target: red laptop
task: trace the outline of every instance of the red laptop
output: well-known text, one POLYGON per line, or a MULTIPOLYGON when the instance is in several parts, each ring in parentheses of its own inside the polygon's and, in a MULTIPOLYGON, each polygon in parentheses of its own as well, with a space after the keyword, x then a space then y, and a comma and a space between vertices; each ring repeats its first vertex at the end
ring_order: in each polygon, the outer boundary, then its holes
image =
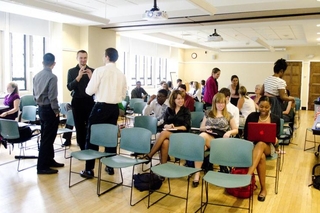
POLYGON ((261 123, 249 122, 248 125, 248 140, 254 142, 262 141, 264 142, 271 143, 275 143, 276 141, 276 124, 274 123, 261 123))

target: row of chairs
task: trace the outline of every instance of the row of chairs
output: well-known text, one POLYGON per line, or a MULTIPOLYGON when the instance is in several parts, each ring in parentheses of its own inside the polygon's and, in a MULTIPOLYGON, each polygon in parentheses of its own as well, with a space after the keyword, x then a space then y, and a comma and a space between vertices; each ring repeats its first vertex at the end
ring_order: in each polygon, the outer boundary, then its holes
MULTIPOLYGON (((150 141, 152 132, 144 128, 137 127, 127 128, 121 130, 120 143, 118 153, 108 153, 91 150, 84 150, 71 153, 69 175, 69 188, 86 180, 86 178, 73 183, 72 174, 80 174, 72 170, 72 159, 75 158, 81 161, 99 159, 99 166, 97 179, 97 195, 100 196, 119 186, 126 186, 130 187, 130 205, 134 205, 147 197, 148 197, 148 208, 155 204, 160 200, 169 195, 184 199, 186 200, 186 213, 188 207, 189 185, 191 175, 199 171, 198 169, 180 166, 169 162, 165 164, 157 165, 151 167, 151 172, 168 179, 168 192, 158 191, 151 191, 138 199, 133 199, 133 177, 129 185, 125 185, 123 182, 122 168, 132 167, 132 177, 135 171, 135 167, 142 164, 147 163, 147 161, 127 156, 126 152, 148 153, 150 149, 150 141), (187 188, 185 197, 175 195, 171 193, 170 179, 178 178, 187 177, 187 188), (115 181, 107 179, 103 179, 101 172, 102 165, 120 169, 120 181, 115 181), (157 200, 151 203, 151 194, 157 192, 165 194, 157 200), (140 139, 135 139, 138 134, 140 139), (108 185, 102 183, 107 182, 108 185)), ((252 143, 241 139, 229 138, 231 139, 216 139, 211 142, 210 162, 216 164, 241 167, 249 167, 252 163, 252 143)), ((178 158, 193 161, 199 161, 203 160, 204 154, 203 150, 204 144, 204 139, 196 134, 188 133, 180 133, 178 134, 172 134, 170 138, 169 151, 169 155, 178 158)), ((203 178, 203 183, 206 187, 206 199, 204 202, 202 198, 203 191, 201 194, 201 206, 203 210, 208 203, 208 183, 227 188, 240 187, 245 186, 250 184, 251 176, 245 174, 240 178, 232 174, 226 174, 210 171, 203 178)), ((90 140, 93 144, 100 146, 116 147, 118 144, 118 127, 110 124, 95 124, 90 127, 92 132, 90 140)), ((252 211, 252 198, 249 207, 249 212, 252 211)))

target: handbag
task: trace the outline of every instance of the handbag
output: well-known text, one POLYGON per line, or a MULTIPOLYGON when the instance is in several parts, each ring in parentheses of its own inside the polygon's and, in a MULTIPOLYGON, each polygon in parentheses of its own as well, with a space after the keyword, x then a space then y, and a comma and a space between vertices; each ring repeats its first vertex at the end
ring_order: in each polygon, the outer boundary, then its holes
MULTIPOLYGON (((252 174, 251 182, 248 186, 236 188, 228 188, 226 189, 227 193, 228 193, 236 197, 241 198, 248 198, 252 196, 255 188, 255 176, 256 175, 252 174)), ((248 168, 233 168, 232 167, 231 174, 247 174, 248 172, 248 168)))

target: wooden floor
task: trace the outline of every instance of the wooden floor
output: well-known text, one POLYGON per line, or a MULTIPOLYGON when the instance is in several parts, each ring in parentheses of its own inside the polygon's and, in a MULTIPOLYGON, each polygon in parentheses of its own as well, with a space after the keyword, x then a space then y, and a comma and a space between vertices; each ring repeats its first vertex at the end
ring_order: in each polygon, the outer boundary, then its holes
MULTIPOLYGON (((64 159, 63 152, 56 152, 56 161, 66 163, 64 168, 59 169, 59 173, 55 175, 37 175, 35 167, 26 170, 21 172, 16 172, 17 161, 14 161, 14 155, 18 153, 18 147, 16 147, 10 156, 9 151, 1 147, 0 150, 0 212, 4 213, 19 212, 110 212, 150 212, 154 213, 171 212, 184 212, 185 202, 179 199, 171 197, 166 198, 148 209, 147 208, 147 198, 132 208, 129 202, 130 189, 126 187, 119 187, 112 191, 99 197, 96 194, 96 179, 86 181, 71 188, 68 187, 68 182, 69 160, 64 159)), ((265 202, 257 202, 258 188, 254 193, 254 212, 320 212, 320 191, 308 186, 311 182, 311 170, 313 165, 319 161, 315 156, 313 150, 309 151, 303 151, 305 132, 306 127, 311 127, 313 123, 313 111, 301 111, 301 120, 300 125, 296 132, 293 142, 298 145, 291 144, 285 147, 285 160, 282 172, 280 173, 279 194, 274 193, 274 178, 267 178, 268 193, 265 202)), ((226 194, 223 189, 215 187, 210 187, 210 199, 214 200, 219 203, 233 203, 236 205, 246 204, 247 200, 237 199, 226 194)), ((190 193, 189 212, 194 212, 200 206, 200 196, 201 186, 197 188, 190 188, 190 193)), ((183 194, 185 190, 186 179, 172 180, 172 192, 178 194, 183 194)), ((212 206, 209 205, 206 212, 246 212, 243 210, 212 206)), ((74 161, 73 163, 75 172, 84 169, 84 162, 74 161)), ((274 174, 275 168, 275 160, 268 162, 268 174, 274 174)), ((130 183, 131 169, 124 170, 126 183, 130 183)), ((117 169, 115 176, 108 176, 103 170, 103 176, 111 180, 119 178, 117 169)), ((30 159, 24 161, 23 166, 36 164, 36 160, 30 159)), ((135 190, 133 196, 140 197, 146 193, 135 190)), ((68 152, 78 150, 74 140, 73 145, 68 152)), ((36 150, 28 150, 27 154, 36 154, 36 150)), ((161 189, 166 189, 167 183, 165 182, 161 189)), ((60 143, 60 139, 58 138, 55 142, 60 143)), ((81 179, 77 174, 74 178, 81 179)), ((95 171, 97 174, 97 165, 95 171)), ((60 148, 57 144, 56 148, 60 148)))

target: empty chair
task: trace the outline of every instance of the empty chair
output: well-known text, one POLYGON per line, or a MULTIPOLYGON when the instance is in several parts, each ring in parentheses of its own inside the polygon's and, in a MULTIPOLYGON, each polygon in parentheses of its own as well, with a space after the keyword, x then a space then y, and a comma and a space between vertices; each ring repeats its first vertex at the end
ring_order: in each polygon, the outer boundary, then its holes
MULTIPOLYGON (((105 147, 116 147, 118 143, 118 127, 117 125, 109 124, 93 124, 91 126, 90 143, 98 146, 105 147)), ((73 152, 71 154, 70 159, 69 180, 69 187, 71 187, 84 181, 88 179, 83 179, 80 181, 71 184, 72 180, 71 174, 73 173, 78 175, 81 173, 72 171, 72 159, 74 158, 83 161, 89 160, 100 159, 103 157, 116 155, 116 153, 112 153, 100 152, 95 150, 87 149, 88 150, 84 150, 73 152)))
POLYGON ((150 150, 150 144, 151 132, 147 129, 136 127, 131 128, 126 128, 121 131, 120 145, 119 150, 119 154, 115 156, 102 158, 100 162, 99 167, 97 193, 99 196, 119 186, 126 186, 131 188, 130 197, 130 205, 132 206, 139 202, 149 195, 146 195, 134 203, 132 198, 133 190, 133 177, 136 165, 142 164, 148 162, 148 160, 133 158, 121 153, 122 151, 126 151, 147 154, 150 150), (101 176, 101 164, 120 170, 120 176, 121 180, 117 182, 107 180, 103 180, 101 176), (123 179, 122 168, 126 168, 128 167, 132 167, 132 174, 130 177, 131 181, 131 185, 123 185, 123 179), (101 181, 107 182, 113 184, 113 186, 101 192, 101 181))
POLYGON ((140 115, 142 115, 142 112, 145 106, 146 106, 146 102, 136 102, 133 107, 133 112, 136 113, 140 115))
MULTIPOLYGON (((160 200, 169 195, 177 198, 186 199, 185 208, 185 212, 187 212, 188 205, 189 189, 189 185, 191 175, 195 173, 200 171, 201 169, 194 168, 181 166, 170 162, 151 167, 151 172, 168 179, 168 192, 158 191, 150 191, 148 199, 148 208, 156 203, 160 200), (175 195, 171 193, 170 179, 175 178, 181 178, 183 177, 187 177, 186 196, 184 197, 175 195), (155 193, 165 194, 157 200, 151 204, 150 199, 151 195, 155 193)), ((168 154, 176 158, 183 159, 191 161, 202 161, 204 157, 204 139, 198 135, 190 133, 177 133, 170 136, 169 150, 168 154)), ((181 187, 178 188, 181 190, 181 187)))
MULTIPOLYGON (((242 167, 247 168, 252 165, 252 157, 253 143, 242 139, 234 138, 219 138, 211 140, 210 151, 210 155, 209 159, 210 163, 215 164, 228 166, 233 167, 242 167)), ((235 188, 242 187, 250 185, 252 176, 247 174, 240 174, 222 173, 215 171, 208 171, 203 177, 201 193, 201 207, 200 205, 201 212, 204 212, 208 204, 222 206, 229 206, 235 208, 248 209, 248 212, 252 212, 253 206, 253 195, 249 199, 249 204, 248 208, 229 205, 220 202, 210 203, 209 200, 209 195, 214 193, 209 193, 209 188, 208 184, 212 184, 219 187, 226 188, 235 188), (205 185, 205 193, 206 199, 207 200, 203 201, 203 189, 205 185)))
POLYGON ((134 98, 130 99, 129 105, 132 110, 133 108, 135 104, 135 103, 140 102, 144 102, 144 100, 139 98, 134 98))
MULTIPOLYGON (((35 106, 37 105, 34 99, 34 96, 32 95, 25 95, 21 97, 20 100, 20 111, 22 112, 24 106, 35 106)), ((18 120, 20 123, 21 119, 21 113, 18 120)))
POLYGON ((199 112, 203 112, 203 110, 204 104, 202 102, 198 102, 196 101, 194 105, 195 107, 195 111, 199 112))

